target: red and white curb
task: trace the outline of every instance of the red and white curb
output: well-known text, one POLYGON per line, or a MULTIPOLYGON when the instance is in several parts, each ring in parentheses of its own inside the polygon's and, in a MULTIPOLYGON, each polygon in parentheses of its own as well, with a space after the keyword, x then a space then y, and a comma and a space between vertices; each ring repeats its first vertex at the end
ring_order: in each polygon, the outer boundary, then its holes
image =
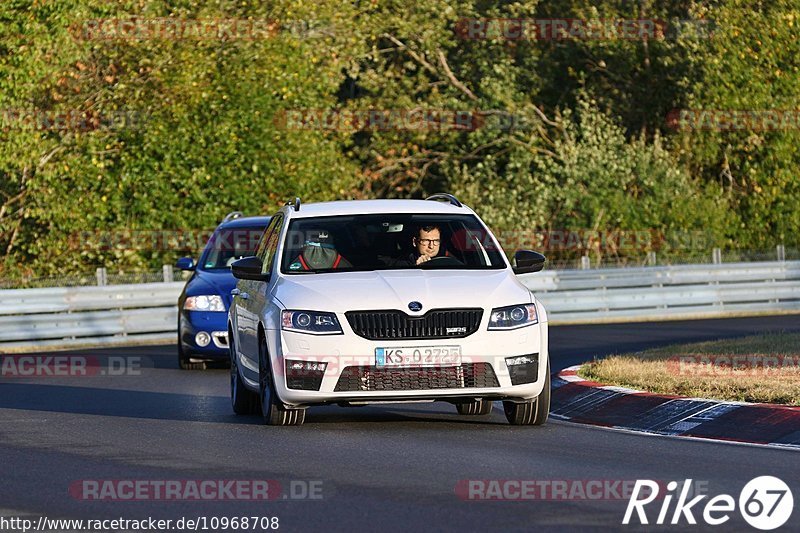
POLYGON ((748 443, 800 450, 800 407, 714 400, 663 395, 602 384, 587 380, 577 375, 577 371, 583 364, 563 369, 553 381, 552 399, 550 416, 561 420, 654 434, 748 443))

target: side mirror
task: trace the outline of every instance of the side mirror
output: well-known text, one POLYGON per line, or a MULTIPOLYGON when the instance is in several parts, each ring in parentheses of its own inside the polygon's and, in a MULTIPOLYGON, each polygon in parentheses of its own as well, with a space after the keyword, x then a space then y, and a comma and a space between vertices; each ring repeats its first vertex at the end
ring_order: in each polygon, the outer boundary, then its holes
POLYGON ((260 258, 253 256, 248 256, 231 263, 231 270, 234 277, 238 279, 258 281, 267 281, 269 278, 268 274, 263 274, 262 272, 263 264, 260 258))
POLYGON ((543 268, 546 260, 545 256, 538 252, 527 250, 519 250, 515 252, 514 258, 515 266, 512 268, 515 274, 531 273, 541 271, 543 268))
POLYGON ((190 257, 183 257, 178 259, 176 263, 176 269, 187 271, 191 271, 195 270, 195 266, 194 259, 190 257))

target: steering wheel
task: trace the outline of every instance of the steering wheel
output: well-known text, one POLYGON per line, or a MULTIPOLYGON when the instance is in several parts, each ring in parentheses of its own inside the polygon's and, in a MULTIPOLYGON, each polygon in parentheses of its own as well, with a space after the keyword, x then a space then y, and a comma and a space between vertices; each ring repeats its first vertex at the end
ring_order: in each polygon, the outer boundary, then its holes
POLYGON ((454 257, 450 256, 438 256, 432 258, 429 260, 418 265, 421 268, 425 268, 428 266, 434 267, 455 266, 463 266, 464 264, 459 260, 454 257))

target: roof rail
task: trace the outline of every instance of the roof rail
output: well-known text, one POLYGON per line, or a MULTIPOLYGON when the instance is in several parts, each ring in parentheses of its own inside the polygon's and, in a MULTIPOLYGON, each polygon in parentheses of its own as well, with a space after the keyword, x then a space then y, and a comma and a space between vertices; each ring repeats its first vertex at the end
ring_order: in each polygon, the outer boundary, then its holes
POLYGON ((242 212, 238 211, 234 211, 229 213, 224 217, 224 218, 221 223, 225 223, 231 220, 234 220, 240 218, 244 216, 242 212))
POLYGON ((284 205, 291 206, 293 207, 295 211, 299 211, 300 209, 301 203, 301 199, 298 197, 296 197, 293 203, 291 200, 286 202, 284 205))
POLYGON ((443 200, 448 200, 451 205, 458 207, 462 207, 461 203, 454 195, 446 193, 436 193, 425 199, 428 200, 436 200, 434 201, 443 200))

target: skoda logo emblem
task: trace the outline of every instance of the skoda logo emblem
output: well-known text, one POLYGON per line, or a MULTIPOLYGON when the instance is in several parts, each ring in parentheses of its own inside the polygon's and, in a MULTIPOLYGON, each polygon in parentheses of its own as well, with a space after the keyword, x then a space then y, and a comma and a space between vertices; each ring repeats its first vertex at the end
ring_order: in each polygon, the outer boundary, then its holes
POLYGON ((408 304, 409 311, 410 310, 413 312, 417 312, 422 310, 422 306, 423 307, 421 303, 416 301, 413 301, 408 304))

